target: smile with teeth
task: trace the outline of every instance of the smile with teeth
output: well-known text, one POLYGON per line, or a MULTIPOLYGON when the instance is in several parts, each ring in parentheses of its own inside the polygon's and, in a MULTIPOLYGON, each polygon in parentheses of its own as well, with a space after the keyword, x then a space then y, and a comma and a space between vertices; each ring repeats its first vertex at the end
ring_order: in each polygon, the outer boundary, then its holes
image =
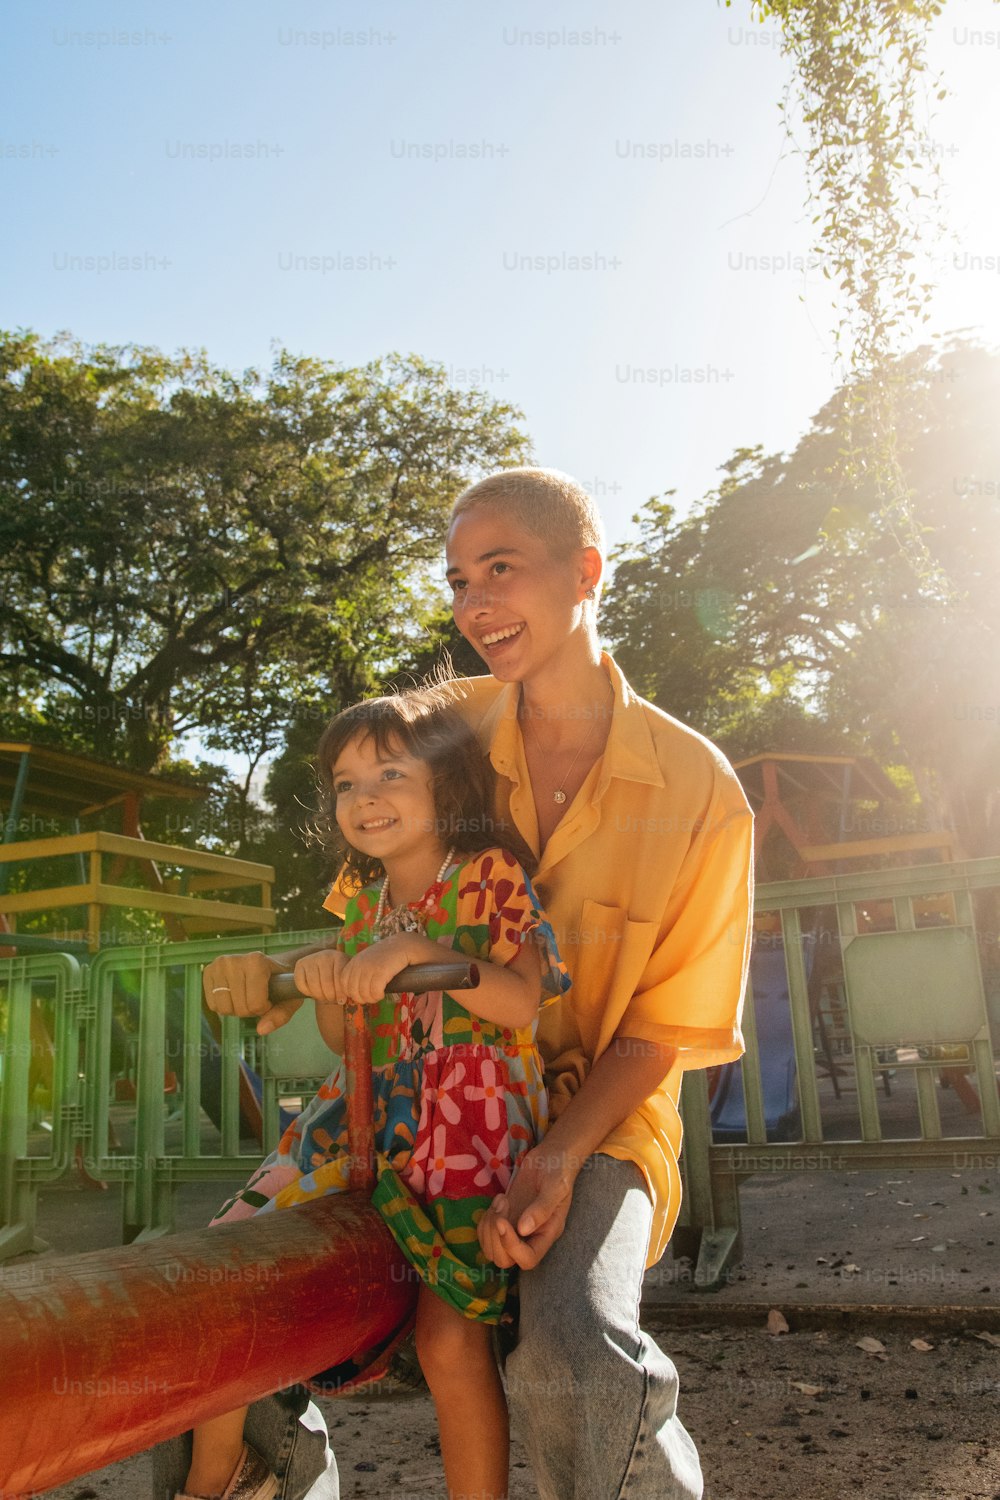
POLYGON ((393 825, 396 820, 392 818, 382 818, 362 823, 361 828, 363 832, 378 831, 393 825))
POLYGON ((524 628, 524 621, 519 624, 508 626, 481 636, 482 644, 486 646, 493 645, 512 638, 519 634, 524 628))

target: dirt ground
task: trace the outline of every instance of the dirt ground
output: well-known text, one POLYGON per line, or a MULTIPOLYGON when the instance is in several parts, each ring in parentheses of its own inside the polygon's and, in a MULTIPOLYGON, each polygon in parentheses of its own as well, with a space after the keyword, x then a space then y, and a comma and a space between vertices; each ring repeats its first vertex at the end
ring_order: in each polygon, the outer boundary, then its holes
MULTIPOLYGON (((804 1330, 774 1337, 760 1326, 665 1330, 660 1342, 671 1352, 681 1377, 681 1414, 700 1450, 706 1482, 705 1500, 829 1500, 851 1494, 881 1500, 997 1499, 1000 1492, 1000 1349, 970 1334, 928 1335, 929 1351, 912 1348, 913 1330, 876 1334, 885 1355, 866 1353, 855 1346, 861 1330, 804 1330)), ((329 1414, 345 1500, 406 1500, 443 1495, 432 1413, 425 1398, 352 1407, 329 1414), (401 1429, 385 1440, 386 1412, 401 1429)), ((515 1454, 510 1500, 528 1500, 538 1494, 518 1448, 515 1454)))
MULTIPOLYGON (((701 1452, 707 1500, 837 1500, 854 1495, 882 1500, 1000 1500, 1000 1271, 996 1243, 1000 1212, 1000 1180, 980 1162, 963 1160, 955 1172, 773 1174, 750 1179, 742 1189, 744 1254, 728 1285, 713 1294, 693 1291, 690 1264, 667 1256, 648 1276, 644 1320, 677 1364, 681 1383, 680 1412, 701 1452), (773 1335, 766 1324, 770 1308, 783 1310, 790 1332, 773 1335), (881 1350, 857 1347, 863 1338, 878 1340, 881 1350)), ((390 1400, 324 1403, 339 1464, 343 1500, 438 1500, 444 1493, 432 1406, 426 1394, 390 1400)), ((115 1243, 115 1195, 87 1194, 69 1177, 43 1195, 39 1227, 57 1250, 115 1243)), ((52 1500, 144 1500, 150 1493, 148 1455, 141 1455, 49 1492, 52 1500)), ((178 1228, 203 1224, 221 1191, 207 1183, 183 1193, 178 1228)), ((538 1495, 522 1450, 513 1445, 511 1500, 533 1500, 538 1495)))
POLYGON ((852 1494, 886 1500, 929 1500, 944 1497, 995 1500, 1000 1494, 1000 1374, 998 1349, 968 1334, 927 1336, 928 1351, 912 1347, 912 1331, 800 1331, 775 1337, 760 1328, 690 1330, 666 1340, 681 1376, 684 1418, 701 1452, 708 1500, 828 1500, 852 1494), (857 1347, 858 1337, 876 1338, 885 1353, 866 1353, 857 1347))
MULTIPOLYGON (((1000 1350, 970 1333, 927 1335, 928 1351, 911 1347, 912 1329, 877 1333, 885 1355, 867 1353, 856 1347, 862 1331, 805 1330, 772 1337, 764 1327, 712 1327, 665 1332, 660 1340, 675 1360, 681 1378, 681 1414, 702 1455, 706 1500, 833 1500, 852 1495, 880 1500, 993 1500, 1000 1496, 1000 1350)), ((436 1500, 444 1494, 432 1404, 427 1396, 415 1396, 389 1401, 323 1404, 337 1455, 343 1500, 436 1500)), ((116 1500, 149 1495, 149 1456, 141 1456, 49 1493, 56 1500, 116 1500)), ((514 1442, 510 1500, 535 1500, 537 1492, 519 1445, 514 1442)))

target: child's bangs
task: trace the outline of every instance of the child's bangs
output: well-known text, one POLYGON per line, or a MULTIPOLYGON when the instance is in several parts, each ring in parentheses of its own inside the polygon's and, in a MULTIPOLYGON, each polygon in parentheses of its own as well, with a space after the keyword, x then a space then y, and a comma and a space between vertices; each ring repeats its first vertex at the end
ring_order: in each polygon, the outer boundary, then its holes
POLYGON ((347 745, 356 740, 360 742, 372 740, 379 756, 387 757, 403 753, 424 759, 417 742, 416 726, 391 697, 363 701, 344 711, 328 726, 321 739, 317 757, 322 774, 331 775, 337 759, 347 745))

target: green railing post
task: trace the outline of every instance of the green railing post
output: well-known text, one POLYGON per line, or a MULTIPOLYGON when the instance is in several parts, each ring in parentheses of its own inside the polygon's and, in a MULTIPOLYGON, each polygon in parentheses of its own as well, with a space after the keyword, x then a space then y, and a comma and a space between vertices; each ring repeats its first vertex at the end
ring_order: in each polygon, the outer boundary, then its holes
POLYGON ((202 1001, 203 993, 200 967, 192 965, 184 970, 183 1052, 175 1071, 182 1080, 183 1151, 184 1157, 195 1158, 200 1154, 202 1061, 206 1045, 202 1020, 202 1001))
POLYGON ((157 1236, 172 1229, 172 1206, 169 1193, 165 1204, 160 1193, 160 1163, 165 1154, 164 1131, 165 1025, 166 972, 157 963, 142 966, 140 983, 139 1038, 136 1078, 136 1172, 127 1183, 123 1199, 123 1242, 157 1236))
POLYGON ((700 1070, 684 1074, 682 1085, 684 1132, 683 1152, 688 1199, 687 1226, 700 1232, 694 1278, 695 1289, 712 1290, 720 1284, 727 1266, 739 1252, 740 1224, 738 1182, 735 1172, 727 1169, 719 1153, 712 1150, 711 1124, 706 1073, 700 1070))
POLYGON ((78 1071, 79 1055, 80 966, 69 955, 49 954, 33 958, 17 958, 0 962, 0 984, 6 991, 6 1024, 0 1058, 0 1261, 27 1250, 43 1250, 49 1248, 35 1233, 38 1187, 63 1175, 80 1131, 78 1071), (52 993, 51 1126, 46 1155, 32 1154, 29 1141, 32 1110, 32 1063, 37 1054, 32 1031, 32 1007, 40 1001, 36 991, 43 986, 52 993))
POLYGON ((797 908, 786 908, 781 914, 794 1050, 796 1062, 796 1077, 804 1140, 813 1143, 822 1143, 823 1134, 816 1073, 812 1017, 810 1012, 808 987, 803 956, 801 927, 797 908))
POLYGON ((31 985, 27 975, 27 960, 8 960, 4 966, 8 969, 6 1045, 4 1049, 2 1085, 0 1089, 0 1225, 0 1257, 7 1257, 28 1250, 42 1250, 50 1247, 35 1236, 35 1193, 30 1183, 21 1174, 21 1164, 28 1156, 29 1086, 31 1060, 31 985))
MULTIPOLYGON (((876 1061, 874 1049, 859 1042, 851 1027, 851 1038, 862 1140, 866 1142, 880 1142, 882 1138, 881 1124, 875 1079, 876 1061)), ((841 935, 842 953, 846 950, 848 943, 858 937, 856 908, 853 901, 842 901, 837 904, 838 923, 841 935)))
POLYGON ((239 1154, 240 1144, 240 1101, 241 1023, 236 1017, 222 1017, 220 1041, 222 1072, 221 1113, 221 1150, 223 1156, 235 1156, 239 1154))
POLYGON ((747 1136, 750 1143, 765 1143, 767 1138, 764 1098, 760 1069, 760 1059, 752 981, 748 973, 742 1018, 742 1029, 745 1046, 744 1056, 741 1061, 744 1096, 747 1122, 747 1136))

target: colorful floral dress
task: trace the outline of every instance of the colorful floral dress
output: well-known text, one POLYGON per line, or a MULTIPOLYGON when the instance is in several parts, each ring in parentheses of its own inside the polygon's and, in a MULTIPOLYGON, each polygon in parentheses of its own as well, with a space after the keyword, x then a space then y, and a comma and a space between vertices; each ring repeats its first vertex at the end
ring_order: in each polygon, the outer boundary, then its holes
MULTIPOLYGON (((509 1275, 486 1259, 478 1244, 477 1222, 495 1195, 507 1189, 516 1160, 544 1134, 548 1120, 542 1063, 534 1041, 535 1026, 511 1029, 476 1017, 454 995, 442 991, 387 999, 365 1009, 371 1037, 378 1183, 372 1198, 405 1255, 428 1285, 466 1316, 487 1322, 500 1321, 509 1275)), ((570 978, 526 872, 506 850, 493 848, 462 859, 411 908, 424 911, 426 936, 470 958, 509 965, 528 939, 539 943, 542 961, 542 1005, 568 990, 570 978)), ((347 1187, 349 1150, 346 1119, 344 1063, 340 1060, 305 1111, 288 1127, 276 1151, 212 1222, 288 1207, 347 1187)), ((365 888, 349 901, 338 946, 350 956, 373 943, 379 884, 365 888)))

